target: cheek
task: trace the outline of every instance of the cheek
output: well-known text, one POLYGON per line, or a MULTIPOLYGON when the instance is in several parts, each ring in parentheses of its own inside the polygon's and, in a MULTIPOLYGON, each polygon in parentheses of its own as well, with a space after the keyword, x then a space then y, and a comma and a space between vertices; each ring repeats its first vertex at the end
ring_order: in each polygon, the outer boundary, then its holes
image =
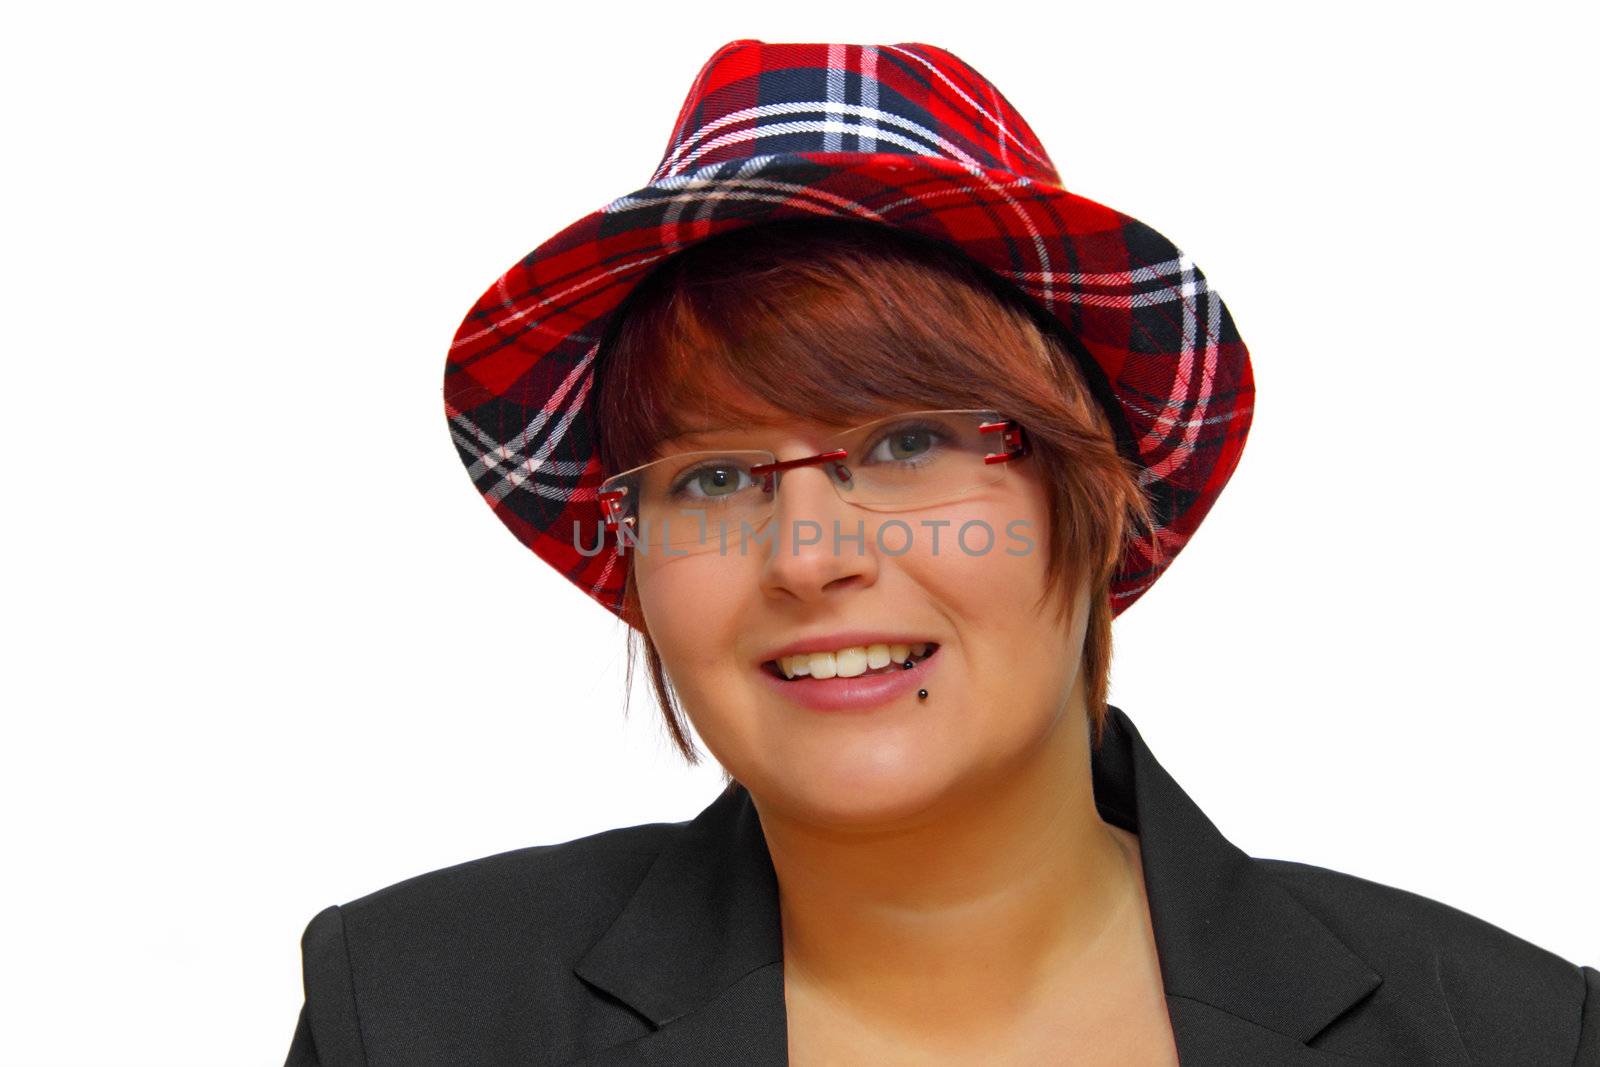
POLYGON ((924 531, 919 531, 918 548, 898 561, 923 586, 938 593, 938 598, 947 604, 958 626, 971 629, 963 635, 976 644, 1010 639, 1015 632, 1026 628, 1041 614, 1037 602, 1042 591, 1049 547, 1046 507, 1042 492, 1025 482, 1012 494, 948 513, 950 525, 940 529, 936 547, 924 531))
POLYGON ((1072 655, 1071 631, 1078 620, 1074 614, 1057 621, 1055 599, 1045 594, 1050 545, 1048 501, 1042 488, 1023 482, 1016 493, 956 519, 941 538, 937 554, 908 554, 903 565, 910 578, 948 615, 966 669, 971 701, 994 737, 1033 733, 1048 719, 1073 678, 1078 658, 1072 655), (971 526, 963 540, 958 533, 962 520, 979 519, 994 531, 991 545, 987 529, 971 526), (1039 708, 1039 720, 1018 709, 1039 708))
POLYGON ((634 574, 645 622, 675 686, 693 706, 700 706, 699 689, 714 689, 738 669, 730 650, 737 648, 740 622, 749 594, 743 588, 756 580, 713 555, 666 558, 635 557, 634 574))

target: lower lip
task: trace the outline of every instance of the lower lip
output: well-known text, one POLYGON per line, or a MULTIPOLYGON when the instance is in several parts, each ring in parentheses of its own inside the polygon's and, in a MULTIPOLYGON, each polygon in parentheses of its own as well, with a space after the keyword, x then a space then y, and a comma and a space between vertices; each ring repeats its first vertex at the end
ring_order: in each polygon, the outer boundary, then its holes
POLYGON ((879 674, 865 674, 850 678, 836 678, 824 680, 808 677, 785 680, 758 668, 760 674, 782 697, 815 711, 828 712, 864 711, 880 707, 909 694, 913 695, 924 683, 931 667, 937 663, 942 647, 914 665, 911 670, 897 669, 879 674))

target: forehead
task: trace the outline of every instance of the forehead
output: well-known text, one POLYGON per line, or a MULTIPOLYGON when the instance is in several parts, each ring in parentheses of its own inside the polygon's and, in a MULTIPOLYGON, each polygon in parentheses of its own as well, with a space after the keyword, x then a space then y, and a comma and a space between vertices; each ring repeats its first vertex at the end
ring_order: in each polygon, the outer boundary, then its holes
POLYGON ((711 396, 677 397, 657 448, 680 450, 707 443, 721 445, 733 439, 744 441, 787 439, 813 440, 828 437, 872 420, 890 411, 866 413, 830 419, 811 418, 777 406, 749 393, 740 393, 736 387, 711 396))
POLYGON ((674 348, 641 375, 630 376, 628 389, 641 413, 636 450, 626 452, 644 462, 647 457, 723 448, 798 449, 825 442, 842 433, 905 411, 962 407, 963 396, 948 396, 923 377, 905 374, 903 366, 916 358, 913 349, 900 351, 887 341, 874 345, 822 344, 805 331, 777 332, 743 343, 714 345, 703 351, 674 348))
POLYGON ((853 428, 859 422, 837 423, 824 423, 793 417, 760 420, 732 417, 722 420, 709 420, 678 431, 662 439, 659 446, 665 449, 682 449, 736 438, 742 440, 762 440, 784 438, 815 440, 831 436, 845 429, 853 428))

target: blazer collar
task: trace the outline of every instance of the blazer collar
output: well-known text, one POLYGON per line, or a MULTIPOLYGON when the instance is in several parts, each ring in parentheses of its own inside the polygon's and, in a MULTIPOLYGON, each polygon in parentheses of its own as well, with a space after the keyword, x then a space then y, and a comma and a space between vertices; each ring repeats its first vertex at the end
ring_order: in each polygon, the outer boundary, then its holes
MULTIPOLYGON (((1126 714, 1110 706, 1104 742, 1091 759, 1097 809, 1107 821, 1137 833, 1169 1014, 1182 1064, 1261 1062, 1324 1064, 1350 1062, 1303 1044, 1383 980, 1250 857, 1228 841, 1159 764, 1126 714)), ((657 1029, 580 1061, 586 1064, 708 1062, 787 1063, 787 1035, 777 881, 749 792, 736 788, 719 796, 666 845, 616 920, 573 968, 578 977, 629 1005, 657 1029)))

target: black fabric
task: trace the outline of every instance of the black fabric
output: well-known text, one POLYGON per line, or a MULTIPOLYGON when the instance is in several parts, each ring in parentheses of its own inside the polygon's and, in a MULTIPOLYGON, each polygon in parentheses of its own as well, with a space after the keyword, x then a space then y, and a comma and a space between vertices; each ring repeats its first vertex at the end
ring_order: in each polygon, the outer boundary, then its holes
MULTIPOLYGON (((784 1064, 787 1042, 776 879, 750 796, 741 787, 718 797, 692 821, 626 827, 559 844, 527 848, 419 876, 314 916, 303 938, 305 1001, 286 1066, 506 1064, 784 1064)), ((1092 761, 1095 796, 1102 818, 1138 834, 1168 1010, 1183 1067, 1253 1064, 1501 1064, 1600 1067, 1600 970, 1578 965, 1446 904, 1357 877, 1293 861, 1250 858, 1229 842, 1156 761, 1127 715, 1112 707, 1105 742, 1092 761)))

